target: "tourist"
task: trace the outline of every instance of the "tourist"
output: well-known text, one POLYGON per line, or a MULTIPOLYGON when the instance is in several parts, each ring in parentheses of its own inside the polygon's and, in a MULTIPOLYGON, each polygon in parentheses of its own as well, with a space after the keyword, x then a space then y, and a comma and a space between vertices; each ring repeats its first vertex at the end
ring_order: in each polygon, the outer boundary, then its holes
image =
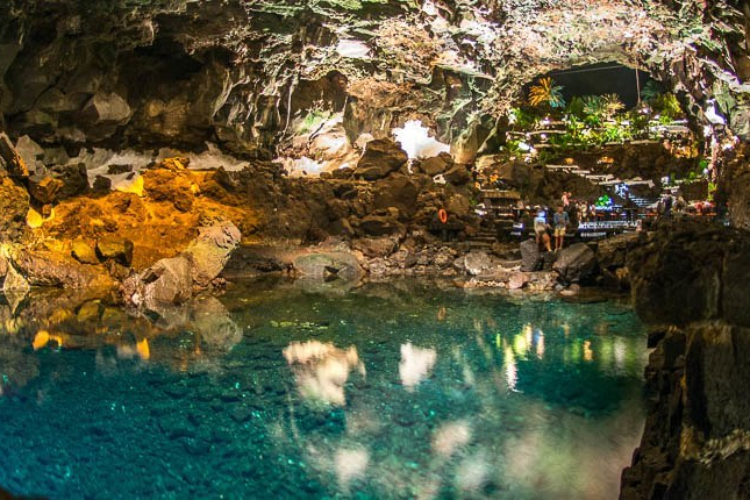
POLYGON ((534 221, 534 229, 536 236, 537 245, 541 248, 543 244, 547 252, 551 252, 551 242, 549 234, 547 232, 549 226, 547 222, 547 216, 544 209, 539 209, 539 210, 534 221))
POLYGON ((570 218, 568 212, 564 210, 564 206, 559 206, 557 212, 554 216, 554 227, 555 247, 555 251, 558 251, 562 249, 566 230, 570 223, 570 218))
POLYGON ((589 209, 588 204, 584 201, 580 201, 579 204, 578 208, 579 218, 581 222, 588 222, 589 220, 589 209))
POLYGON ((567 208, 570 204, 570 198, 572 194, 569 192, 563 192, 561 199, 562 199, 563 206, 567 209, 567 208))

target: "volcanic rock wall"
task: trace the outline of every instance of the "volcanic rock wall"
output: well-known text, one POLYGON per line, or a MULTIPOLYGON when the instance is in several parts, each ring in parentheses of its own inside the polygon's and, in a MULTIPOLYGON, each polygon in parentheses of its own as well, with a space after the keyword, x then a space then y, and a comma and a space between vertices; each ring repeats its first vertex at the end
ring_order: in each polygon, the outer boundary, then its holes
POLYGON ((637 312, 654 328, 650 341, 656 348, 651 357, 646 373, 649 398, 649 412, 641 445, 634 454, 632 466, 623 472, 621 499, 671 499, 750 498, 750 410, 747 389, 750 385, 750 319, 747 296, 747 285, 750 280, 750 237, 744 232, 722 228, 695 226, 663 231, 646 244, 629 254, 628 264, 637 312))

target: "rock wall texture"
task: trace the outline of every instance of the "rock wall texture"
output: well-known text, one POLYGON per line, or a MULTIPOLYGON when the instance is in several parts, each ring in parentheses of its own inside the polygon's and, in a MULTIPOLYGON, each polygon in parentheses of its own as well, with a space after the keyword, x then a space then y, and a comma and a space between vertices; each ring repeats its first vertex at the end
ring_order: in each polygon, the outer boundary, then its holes
POLYGON ((637 311, 654 328, 650 340, 655 346, 646 374, 649 397, 649 412, 641 445, 634 454, 632 466, 623 472, 621 499, 658 499, 665 498, 694 499, 717 498, 738 499, 750 497, 750 400, 747 396, 750 378, 747 360, 750 356, 750 316, 748 312, 747 285, 750 279, 750 236, 745 232, 723 228, 697 226, 662 232, 644 245, 627 254, 637 311))
POLYGON ((750 10, 741 2, 727 0, 653 1, 609 0, 605 2, 536 0, 495 2, 332 0, 320 2, 249 0, 142 0, 89 2, 81 0, 7 0, 0 20, 0 107, 3 125, 16 137, 27 134, 39 142, 75 145, 181 145, 194 148, 208 139, 239 155, 263 156, 294 134, 294 120, 322 113, 343 113, 345 130, 352 140, 364 132, 380 138, 409 119, 422 119, 458 152, 479 148, 526 83, 548 71, 596 61, 614 61, 647 69, 677 91, 696 122, 705 122, 706 101, 714 94, 732 129, 741 135, 750 132, 744 96, 750 64, 744 44, 750 10))

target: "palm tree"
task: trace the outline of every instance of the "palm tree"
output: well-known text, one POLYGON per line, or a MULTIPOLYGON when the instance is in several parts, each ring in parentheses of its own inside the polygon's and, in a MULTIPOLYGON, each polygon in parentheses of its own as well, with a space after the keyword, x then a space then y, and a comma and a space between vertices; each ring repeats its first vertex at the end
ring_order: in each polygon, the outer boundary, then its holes
POLYGON ((565 107, 565 100, 562 94, 563 87, 555 84, 555 83, 550 77, 544 77, 539 79, 538 84, 531 87, 529 95, 529 102, 532 106, 537 107, 547 103, 552 108, 561 108, 565 107))
POLYGON ((586 115, 598 118, 604 114, 605 110, 604 104, 602 99, 600 96, 590 95, 582 98, 583 102, 583 111, 586 115))
POLYGON ((602 97, 602 103, 604 107, 607 118, 611 118, 620 111, 625 110, 625 105, 617 94, 607 94, 602 97))

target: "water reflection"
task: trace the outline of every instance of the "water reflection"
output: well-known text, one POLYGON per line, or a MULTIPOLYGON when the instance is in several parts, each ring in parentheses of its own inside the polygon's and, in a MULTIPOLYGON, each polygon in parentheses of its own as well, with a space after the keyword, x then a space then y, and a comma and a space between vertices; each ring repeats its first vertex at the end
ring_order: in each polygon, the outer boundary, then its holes
POLYGON ((242 328, 230 318, 228 310, 216 297, 202 297, 184 306, 169 306, 145 312, 127 311, 119 307, 112 298, 91 296, 86 292, 73 292, 45 291, 31 294, 14 303, 0 303, 0 360, 5 359, 4 386, 24 387, 36 373, 32 370, 18 369, 17 359, 28 358, 30 367, 38 363, 38 359, 31 352, 90 350, 96 352, 97 367, 110 374, 114 373, 119 361, 163 364, 178 371, 220 369, 220 358, 242 340, 242 328))
POLYGON ((298 284, 261 290, 236 287, 221 297, 206 297, 186 306, 138 314, 118 308, 107 297, 51 297, 52 309, 42 309, 41 300, 27 300, 15 309, 0 303, 0 484, 16 492, 54 497, 254 497, 261 490, 266 497, 284 498, 354 496, 374 498, 615 498, 621 470, 639 439, 643 420, 641 392, 645 350, 641 327, 628 310, 615 303, 576 305, 543 298, 522 300, 494 295, 475 295, 426 285, 371 284, 345 294, 305 290, 298 284), (117 473, 129 467, 140 471, 132 480, 117 473), (448 303, 451 314, 434 314, 448 303))
POLYGON ((437 360, 437 352, 433 349, 423 349, 415 347, 410 343, 406 343, 401 345, 400 351, 401 355, 401 360, 399 364, 399 375, 402 383, 409 391, 413 391, 416 386, 424 379, 428 377, 437 360))
POLYGON ((300 394, 307 400, 313 404, 322 402, 342 406, 346 403, 344 386, 348 379, 351 371, 358 370, 364 377, 365 373, 364 364, 360 362, 356 347, 353 346, 346 350, 336 348, 332 343, 322 343, 318 341, 312 341, 303 343, 293 342, 283 351, 284 357, 292 368, 300 394))

